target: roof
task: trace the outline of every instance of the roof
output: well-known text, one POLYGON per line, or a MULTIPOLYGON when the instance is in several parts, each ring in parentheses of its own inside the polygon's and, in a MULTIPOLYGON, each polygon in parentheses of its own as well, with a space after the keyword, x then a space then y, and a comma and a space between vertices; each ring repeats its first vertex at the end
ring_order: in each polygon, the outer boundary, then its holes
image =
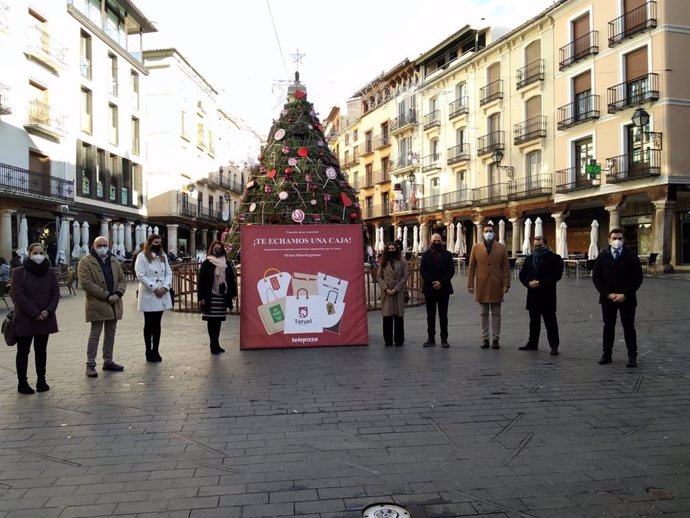
POLYGON ((131 0, 119 0, 118 1, 124 8, 127 12, 128 16, 136 21, 139 25, 142 33, 148 33, 157 32, 157 28, 153 24, 134 4, 131 0))
POLYGON ((176 55, 210 88, 213 93, 217 95, 218 92, 199 71, 195 69, 187 59, 175 48, 163 48, 159 49, 143 50, 143 58, 154 57, 166 57, 176 55))
POLYGON ((473 29, 471 29, 470 25, 466 25, 444 40, 433 47, 433 48, 422 54, 415 60, 415 65, 419 64, 431 58, 441 50, 461 39, 464 36, 471 32, 477 32, 473 29))
POLYGON ((382 73, 364 86, 356 91, 351 97, 352 98, 360 97, 363 93, 371 89, 371 87, 381 80, 387 79, 394 76, 401 71, 407 67, 412 63, 406 58, 402 61, 389 70, 382 73))

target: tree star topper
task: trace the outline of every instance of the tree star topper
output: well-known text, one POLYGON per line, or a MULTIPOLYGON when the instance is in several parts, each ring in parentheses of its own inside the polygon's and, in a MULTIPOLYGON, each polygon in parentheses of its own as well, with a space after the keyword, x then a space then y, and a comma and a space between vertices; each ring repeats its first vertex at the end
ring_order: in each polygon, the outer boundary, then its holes
POLYGON ((293 63, 295 63, 297 72, 299 69, 299 64, 302 63, 302 58, 306 56, 306 54, 301 54, 298 49, 296 49, 296 53, 290 55, 293 59, 293 63))

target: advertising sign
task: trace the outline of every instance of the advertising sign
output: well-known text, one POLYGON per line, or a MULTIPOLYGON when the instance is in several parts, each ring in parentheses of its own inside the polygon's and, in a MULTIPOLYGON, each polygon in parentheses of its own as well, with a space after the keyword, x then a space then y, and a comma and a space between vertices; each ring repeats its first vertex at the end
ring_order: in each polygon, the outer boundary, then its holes
POLYGON ((362 231, 360 225, 243 225, 240 232, 241 247, 240 349, 251 349, 354 345, 368 345, 367 313, 364 286, 362 231))

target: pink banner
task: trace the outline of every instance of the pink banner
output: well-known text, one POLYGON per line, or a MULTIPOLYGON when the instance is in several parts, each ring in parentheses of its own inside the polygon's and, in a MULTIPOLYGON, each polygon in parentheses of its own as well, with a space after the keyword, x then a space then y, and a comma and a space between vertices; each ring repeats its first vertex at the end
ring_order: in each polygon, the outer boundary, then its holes
POLYGON ((364 289, 363 252, 362 231, 360 225, 243 225, 241 229, 241 276, 240 349, 250 349, 354 345, 368 345, 367 312, 364 289))

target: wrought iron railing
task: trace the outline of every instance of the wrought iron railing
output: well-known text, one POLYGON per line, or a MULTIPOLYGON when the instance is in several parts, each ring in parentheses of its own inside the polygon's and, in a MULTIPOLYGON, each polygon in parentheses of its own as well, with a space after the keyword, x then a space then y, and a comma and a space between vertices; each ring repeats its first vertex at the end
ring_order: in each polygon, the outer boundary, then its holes
POLYGON ((382 135, 378 135, 374 136, 373 141, 374 149, 380 149, 387 146, 391 145, 391 140, 388 134, 380 134, 382 135))
POLYGON ((0 114, 11 114, 12 112, 11 107, 9 103, 9 96, 10 88, 4 84, 0 84, 0 114))
POLYGON ((398 132, 403 130, 409 126, 413 126, 418 123, 416 111, 414 110, 409 110, 407 113, 400 115, 392 121, 390 132, 398 132))
POLYGON ((369 138, 370 139, 366 139, 364 143, 360 146, 360 156, 366 156, 374 153, 374 148, 373 139, 369 138))
POLYGON ((440 110, 434 110, 424 116, 423 125, 423 129, 426 130, 436 126, 440 126, 440 110))
POLYGON ((551 174, 538 174, 516 179, 511 182, 509 192, 509 199, 514 200, 530 198, 553 194, 553 178, 551 174))
POLYGON ((447 149, 447 165, 449 165, 463 161, 466 161, 470 159, 470 148, 469 144, 464 143, 447 149))
POLYGON ((599 180, 593 179, 584 171, 584 167, 572 167, 566 169, 555 171, 555 180, 556 184, 555 191, 558 194, 562 194, 575 191, 597 187, 599 184, 599 180))
POLYGON ((545 73, 545 63, 544 59, 538 59, 517 70, 517 81, 516 88, 519 89, 524 87, 534 82, 543 81, 545 73))
POLYGON ((422 170, 427 171, 440 168, 441 166, 441 153, 435 153, 422 157, 422 170))
POLYGON ((624 40, 637 34, 656 27, 657 23, 656 1, 649 1, 644 4, 634 9, 611 21, 608 25, 609 47, 612 47, 624 40))
POLYGON ((387 216, 391 214, 391 209, 390 204, 382 204, 378 205, 366 206, 362 208, 362 219, 368 219, 387 216))
POLYGON ((184 217, 191 218, 197 218, 198 212, 197 205, 187 197, 181 194, 177 194, 177 215, 184 217))
POLYGON ((74 199, 74 181, 58 178, 48 174, 35 172, 6 164, 0 163, 0 192, 16 195, 30 197, 34 197, 51 200, 58 202, 72 202, 74 199))
POLYGON ((659 100, 658 74, 654 73, 649 73, 639 77, 614 86, 607 89, 607 101, 608 113, 615 113, 631 106, 635 106, 648 101, 659 100))
POLYGON ((487 205, 505 202, 508 202, 509 184, 504 182, 500 182, 498 183, 492 184, 474 189, 474 203, 477 205, 487 205))
POLYGON ((599 118, 600 114, 600 96, 590 94, 564 106, 558 108, 557 126, 559 130, 565 129, 574 125, 599 118))
POLYGON ((591 55, 598 54, 599 50, 598 37, 598 31, 590 31, 590 32, 576 39, 559 49, 559 70, 563 70, 569 66, 591 55))
POLYGON ((67 66, 67 47, 57 41, 47 32, 37 25, 29 27, 27 33, 28 42, 27 47, 28 52, 40 60, 44 62, 48 61, 48 65, 56 65, 62 67, 67 66))
POLYGON ((646 150, 636 150, 631 153, 608 158, 606 160, 607 167, 606 178, 606 183, 619 183, 625 181, 660 176, 660 164, 661 152, 658 150, 644 149, 646 150))
POLYGON ((244 186, 242 182, 238 182, 233 179, 229 173, 223 172, 214 172, 209 174, 209 180, 222 188, 227 189, 238 194, 243 194, 244 186))
POLYGON ((546 116, 540 115, 514 125, 514 144, 519 144, 538 138, 546 137, 546 116))
POLYGON ((463 114, 469 114, 469 100, 467 96, 464 96, 449 103, 449 119, 452 119, 463 114))
POLYGON ((379 184, 384 183, 390 181, 390 171, 386 170, 376 170, 378 171, 374 171, 372 175, 372 179, 374 184, 379 184))
POLYGON ((37 100, 29 101, 28 125, 38 125, 63 134, 65 130, 65 116, 56 113, 49 105, 37 100))
POLYGON ((500 78, 488 84, 480 89, 480 105, 484 105, 497 99, 503 98, 503 82, 500 78))
POLYGON ((477 155, 481 156, 489 154, 496 150, 505 148, 505 131, 495 131, 478 138, 477 151, 477 155))
POLYGON ((412 167, 416 167, 418 164, 418 159, 414 156, 400 156, 395 160, 391 162, 391 170, 395 171, 412 167))
POLYGON ((473 206, 474 198, 474 189, 461 189, 443 194, 443 203, 445 208, 449 209, 473 206))

